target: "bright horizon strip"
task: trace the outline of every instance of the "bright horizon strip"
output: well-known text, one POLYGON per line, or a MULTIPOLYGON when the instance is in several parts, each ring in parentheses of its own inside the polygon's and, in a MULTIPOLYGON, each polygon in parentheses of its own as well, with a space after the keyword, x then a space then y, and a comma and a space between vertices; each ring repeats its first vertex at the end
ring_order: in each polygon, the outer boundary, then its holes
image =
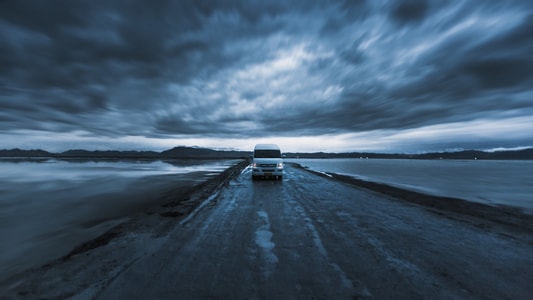
POLYGON ((418 128, 401 130, 377 130, 354 133, 330 134, 311 136, 294 136, 246 138, 231 138, 171 137, 167 138, 159 137, 130 136, 116 137, 99 137, 87 132, 82 131, 67 133, 57 133, 41 131, 21 130, 8 133, 0 133, 0 138, 4 141, 0 148, 5 149, 21 148, 26 150, 35 149, 41 149, 53 152, 60 152, 72 149, 99 150, 131 150, 162 151, 178 146, 194 146, 225 150, 234 150, 251 151, 256 143, 274 143, 279 145, 284 152, 359 152, 410 153, 424 152, 424 145, 432 143, 448 143, 460 144, 456 148, 461 149, 460 143, 478 139, 482 141, 489 141, 494 137, 503 140, 521 139, 527 142, 520 145, 506 147, 499 145, 486 149, 521 149, 530 147, 528 141, 533 140, 533 116, 494 120, 485 119, 463 122, 458 122, 426 126, 418 128))

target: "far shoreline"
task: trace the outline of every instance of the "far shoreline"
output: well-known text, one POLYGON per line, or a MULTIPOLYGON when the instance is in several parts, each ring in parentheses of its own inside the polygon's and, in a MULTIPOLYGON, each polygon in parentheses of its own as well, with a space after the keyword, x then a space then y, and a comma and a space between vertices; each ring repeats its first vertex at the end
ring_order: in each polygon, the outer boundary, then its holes
POLYGON ((290 163, 295 167, 302 169, 328 179, 339 181, 390 196, 394 200, 419 205, 437 214, 450 218, 452 217, 449 213, 455 213, 467 217, 479 218, 488 221, 513 229, 533 233, 533 214, 528 214, 521 208, 503 205, 498 205, 494 206, 486 204, 458 198, 438 196, 426 194, 393 186, 387 184, 363 180, 350 176, 333 173, 329 172, 325 173, 306 168, 297 163, 290 163))
MULTIPOLYGON (((252 151, 232 150, 216 150, 208 148, 179 146, 168 150, 162 151, 114 150, 96 150, 92 151, 79 149, 60 152, 55 153, 39 149, 28 150, 18 149, 6 149, 0 150, 0 157, 20 157, 37 158, 42 157, 65 158, 112 159, 244 159, 248 158, 252 155, 252 151)), ((441 152, 409 153, 384 153, 362 152, 355 151, 349 152, 283 152, 284 158, 317 158, 321 159, 336 158, 371 159, 375 158, 384 159, 445 159, 500 160, 533 160, 533 147, 517 150, 488 151, 474 150, 464 150, 451 152, 447 151, 441 152)))

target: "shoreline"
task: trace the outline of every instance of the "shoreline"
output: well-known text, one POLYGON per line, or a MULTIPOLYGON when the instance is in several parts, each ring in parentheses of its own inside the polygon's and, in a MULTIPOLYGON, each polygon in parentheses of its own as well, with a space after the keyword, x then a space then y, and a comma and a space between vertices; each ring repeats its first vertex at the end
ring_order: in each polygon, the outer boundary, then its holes
POLYGON ((197 207, 201 205, 204 200, 219 189, 233 178, 240 173, 243 168, 249 163, 242 161, 237 164, 228 168, 216 176, 205 181, 184 191, 180 189, 172 189, 166 192, 163 200, 159 201, 161 204, 156 207, 146 210, 148 211, 132 217, 131 221, 122 223, 112 228, 107 232, 96 238, 88 241, 77 246, 65 256, 60 260, 66 260, 75 255, 80 254, 105 245, 109 243, 112 239, 122 235, 128 230, 128 225, 138 222, 145 215, 158 215, 163 218, 172 219, 185 217, 192 213, 197 207))
MULTIPOLYGON (((432 212, 450 218, 454 218, 449 213, 462 215, 464 217, 478 218, 523 231, 533 233, 533 215, 525 213, 521 208, 503 205, 490 205, 458 198, 432 195, 401 188, 386 184, 359 179, 351 176, 338 174, 329 172, 325 173, 307 168, 297 163, 291 162, 293 166, 307 171, 331 180, 335 180, 383 194, 388 196, 395 201, 400 201, 421 206, 432 212)), ((472 221, 477 224, 475 220, 472 221)))
MULTIPOLYGON (((69 211, 74 221, 65 221, 37 232, 37 234, 46 234, 50 231, 56 232, 61 230, 58 237, 53 239, 42 239, 32 245, 19 245, 17 249, 24 252, 6 262, 0 273, 0 282, 4 282, 14 276, 34 271, 57 261, 63 261, 76 254, 85 252, 108 244, 112 239, 120 237, 133 230, 146 220, 150 222, 150 215, 160 215, 163 222, 188 213, 190 209, 194 208, 199 199, 209 193, 228 177, 228 171, 243 163, 238 161, 235 165, 229 166, 217 175, 213 176, 203 171, 188 173, 185 178, 183 174, 169 174, 146 176, 129 181, 125 181, 124 190, 120 195, 113 192, 104 193, 96 199, 100 206, 113 205, 113 209, 107 210, 100 214, 87 214, 76 216, 85 211, 69 211), (116 198, 127 204, 116 204, 112 201, 116 198)), ((3 259, 9 259, 15 252, 4 253, 3 259)), ((66 203, 76 209, 81 205, 66 203)), ((158 225, 155 220, 152 224, 156 229, 158 225)), ((56 212, 55 205, 50 211, 56 212)), ((78 197, 74 193, 72 197, 78 197)))

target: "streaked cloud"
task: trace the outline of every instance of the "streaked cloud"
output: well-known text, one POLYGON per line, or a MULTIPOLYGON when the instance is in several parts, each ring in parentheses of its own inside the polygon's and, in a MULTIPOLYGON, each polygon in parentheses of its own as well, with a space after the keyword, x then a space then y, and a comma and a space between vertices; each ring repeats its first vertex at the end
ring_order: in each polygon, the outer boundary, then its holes
POLYGON ((77 147, 97 148, 135 147, 142 149, 161 148, 179 144, 212 146, 229 144, 247 148, 257 140, 275 140, 293 150, 327 151, 364 150, 409 152, 453 148, 489 148, 533 145, 533 123, 528 119, 533 113, 533 5, 526 1, 360 1, 324 1, 158 1, 153 3, 109 1, 4 1, 0 2, 0 101, 0 130, 4 148, 17 146, 51 148, 77 147), (62 136, 58 139, 39 138, 47 136, 62 136))

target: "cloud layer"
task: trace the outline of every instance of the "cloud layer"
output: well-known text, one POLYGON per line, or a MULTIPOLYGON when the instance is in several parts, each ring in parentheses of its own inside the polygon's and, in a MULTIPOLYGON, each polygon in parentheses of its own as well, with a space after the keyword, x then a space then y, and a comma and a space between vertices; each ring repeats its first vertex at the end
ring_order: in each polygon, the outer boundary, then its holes
MULTIPOLYGON (((0 1, 0 133, 5 137, 42 132, 105 140, 132 137, 149 140, 169 139, 173 141, 210 139, 215 141, 246 139, 308 137, 361 136, 392 137, 415 131, 435 127, 483 121, 486 126, 512 124, 505 132, 533 130, 533 125, 514 122, 533 115, 533 5, 527 1, 303 1, 130 1, 7 1, 0 1)), ((488 147, 519 146, 533 142, 532 134, 517 134, 514 140, 472 134, 488 147)), ((461 138, 460 129, 452 125, 455 133, 435 139, 443 145, 458 146, 472 138, 461 138)), ((400 143, 422 143, 405 137, 400 143)))

